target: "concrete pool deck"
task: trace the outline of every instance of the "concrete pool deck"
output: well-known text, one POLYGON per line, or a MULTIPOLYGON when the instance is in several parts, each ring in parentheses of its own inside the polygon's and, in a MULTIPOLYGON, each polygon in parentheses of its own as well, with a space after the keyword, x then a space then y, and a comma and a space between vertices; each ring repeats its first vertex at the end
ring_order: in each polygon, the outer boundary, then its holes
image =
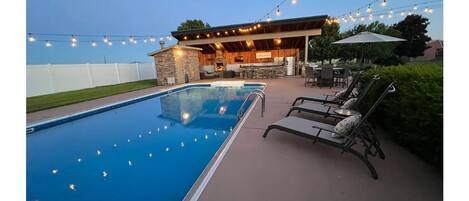
MULTIPOLYGON (((293 200, 297 201, 308 200, 345 200, 349 201, 384 200, 443 200, 443 181, 442 174, 403 148, 390 141, 382 131, 378 129, 378 135, 381 142, 381 146, 386 155, 386 160, 371 157, 371 161, 379 174, 379 180, 372 179, 368 170, 363 163, 350 154, 341 154, 339 150, 319 143, 313 145, 311 141, 279 131, 273 130, 267 138, 262 138, 263 133, 268 124, 272 123, 284 117, 287 112, 294 97, 307 94, 314 95, 321 95, 332 91, 327 88, 320 89, 304 87, 302 78, 283 78, 285 79, 258 80, 267 83, 266 94, 266 111, 263 118, 260 117, 260 100, 256 104, 236 138, 223 159, 203 192, 199 200, 207 201, 254 200, 293 200)), ((33 113, 28 114, 28 122, 36 121, 65 115, 144 95, 165 89, 160 86, 142 90, 33 113)), ((302 117, 314 119, 313 115, 301 114, 302 117)))

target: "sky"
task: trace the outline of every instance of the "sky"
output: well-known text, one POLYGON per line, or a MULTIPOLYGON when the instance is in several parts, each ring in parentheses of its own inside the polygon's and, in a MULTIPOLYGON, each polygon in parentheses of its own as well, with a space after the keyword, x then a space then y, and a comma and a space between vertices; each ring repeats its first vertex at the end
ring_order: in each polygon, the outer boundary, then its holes
MULTIPOLYGON (((27 33, 34 33, 110 35, 169 35, 171 31, 175 31, 180 23, 188 19, 200 19, 214 26, 253 22, 264 15, 282 0, 143 0, 27 0, 27 33)), ((27 64, 60 64, 83 63, 106 63, 152 62, 154 61, 146 54, 160 48, 158 42, 152 43, 139 43, 135 45, 114 44, 110 47, 100 43, 95 47, 79 40, 92 40, 89 38, 78 38, 78 46, 73 48, 67 43, 53 43, 52 48, 46 48, 43 41, 37 41, 33 43, 27 43, 27 64)), ((338 16, 345 13, 354 12, 360 7, 374 0, 297 0, 297 4, 293 5, 288 0, 280 8, 281 16, 272 15, 272 20, 320 15, 338 16)), ((442 2, 437 6, 433 6, 434 14, 424 16, 429 19, 428 35, 433 39, 443 39, 443 15, 442 2)), ((433 0, 387 0, 389 7, 398 7, 433 0)), ((386 24, 392 24, 404 19, 396 14, 394 18, 381 20, 386 24)), ((341 24, 341 30, 351 29, 353 23, 341 24)), ((35 36, 38 40, 45 39, 44 36, 35 36)), ((175 38, 166 45, 176 43, 175 38)), ((69 40, 69 37, 63 37, 58 40, 69 40)), ((379 9, 377 3, 374 9, 379 9)), ((363 9, 360 13, 366 13, 363 9)))

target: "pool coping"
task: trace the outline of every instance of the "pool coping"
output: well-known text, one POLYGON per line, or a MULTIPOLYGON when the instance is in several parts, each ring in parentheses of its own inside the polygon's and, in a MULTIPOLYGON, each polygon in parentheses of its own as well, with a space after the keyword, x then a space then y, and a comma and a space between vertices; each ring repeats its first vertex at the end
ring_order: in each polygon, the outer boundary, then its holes
MULTIPOLYGON (((240 120, 236 125, 233 130, 211 159, 185 196, 183 201, 197 201, 200 197, 213 176, 216 170, 234 141, 238 135, 242 127, 246 121, 253 110, 259 99, 257 95, 255 99, 251 104, 248 109, 240 120)), ((267 84, 263 82, 250 82, 247 84, 259 84, 264 86, 263 91, 267 88, 267 84)))

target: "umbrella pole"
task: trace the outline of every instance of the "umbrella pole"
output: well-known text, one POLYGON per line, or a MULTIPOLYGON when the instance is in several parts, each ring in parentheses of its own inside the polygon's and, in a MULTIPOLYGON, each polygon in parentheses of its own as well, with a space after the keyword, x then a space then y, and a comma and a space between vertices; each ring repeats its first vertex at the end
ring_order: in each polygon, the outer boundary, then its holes
POLYGON ((360 61, 362 67, 364 63, 364 44, 362 44, 361 47, 361 54, 360 61))

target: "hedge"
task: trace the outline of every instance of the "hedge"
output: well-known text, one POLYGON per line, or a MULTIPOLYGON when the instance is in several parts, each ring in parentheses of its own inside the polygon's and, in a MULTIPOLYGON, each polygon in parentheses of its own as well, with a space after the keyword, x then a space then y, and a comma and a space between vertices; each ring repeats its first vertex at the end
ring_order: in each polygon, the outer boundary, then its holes
POLYGON ((396 142, 435 166, 442 169, 443 161, 443 66, 435 64, 410 64, 401 66, 383 67, 367 70, 364 74, 363 81, 369 80, 373 74, 379 74, 381 78, 377 85, 370 92, 370 96, 377 97, 383 88, 392 81, 395 81, 397 90, 395 93, 388 95, 376 111, 371 120, 383 127, 387 132, 396 142))

